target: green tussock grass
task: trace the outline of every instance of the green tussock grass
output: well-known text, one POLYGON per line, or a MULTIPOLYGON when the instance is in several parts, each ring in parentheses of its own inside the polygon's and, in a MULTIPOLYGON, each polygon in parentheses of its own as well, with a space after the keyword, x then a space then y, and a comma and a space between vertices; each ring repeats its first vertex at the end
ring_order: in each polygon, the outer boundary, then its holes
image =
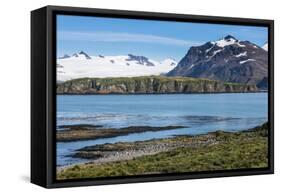
MULTIPOLYGON (((134 159, 125 161, 113 162, 102 164, 86 164, 76 165, 57 172, 57 179, 97 178, 98 177, 124 176, 148 174, 191 172, 234 169, 253 168, 260 168, 267 167, 268 163, 268 146, 267 129, 260 127, 245 132, 229 133, 221 131, 215 132, 216 140, 214 144, 204 145, 200 145, 193 147, 188 147, 178 148, 171 151, 158 153, 154 155, 138 157, 134 159)), ((200 138, 200 136, 194 137, 179 137, 183 140, 186 138, 200 138)))

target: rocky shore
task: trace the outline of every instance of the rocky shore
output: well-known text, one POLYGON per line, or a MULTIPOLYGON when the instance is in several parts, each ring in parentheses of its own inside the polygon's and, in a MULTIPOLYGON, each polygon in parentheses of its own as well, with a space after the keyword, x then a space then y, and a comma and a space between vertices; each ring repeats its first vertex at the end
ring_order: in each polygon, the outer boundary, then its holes
POLYGON ((57 169, 57 179, 85 178, 89 178, 111 176, 123 176, 143 174, 150 174, 201 171, 233 169, 248 168, 260 168, 268 166, 268 122, 262 125, 248 130, 237 132, 229 132, 221 131, 211 132, 207 134, 191 136, 177 136, 170 138, 158 139, 154 139, 146 141, 130 142, 121 142, 112 144, 108 144, 89 146, 78 150, 72 157, 85 158, 90 159, 91 162, 66 167, 57 169))
POLYGON ((210 133, 205 135, 195 136, 180 136, 172 138, 159 139, 155 139, 146 141, 128 142, 122 142, 111 144, 106 144, 90 146, 77 150, 76 154, 70 155, 73 157, 91 159, 91 163, 97 164, 116 161, 128 160, 132 159, 136 157, 147 155, 153 155, 158 153, 172 150, 176 148, 183 147, 194 147, 210 145, 218 143, 216 137, 219 134, 224 132, 216 131, 218 132, 210 133))
POLYGON ((107 138, 120 136, 127 135, 133 133, 140 133, 148 131, 159 131, 177 129, 182 128, 186 128, 186 126, 165 126, 161 127, 141 126, 134 126, 116 129, 114 128, 103 128, 102 126, 92 125, 86 125, 83 124, 79 125, 64 125, 57 127, 62 130, 57 130, 56 135, 57 142, 63 142, 87 140, 93 140, 103 138, 107 138))
POLYGON ((230 93, 241 92, 258 92, 258 88, 254 85, 251 85, 239 83, 232 83, 224 82, 201 78, 179 77, 151 76, 143 76, 139 77, 131 77, 109 78, 84 78, 71 80, 61 83, 57 83, 57 94, 162 94, 185 93, 222 93, 226 92, 230 93))

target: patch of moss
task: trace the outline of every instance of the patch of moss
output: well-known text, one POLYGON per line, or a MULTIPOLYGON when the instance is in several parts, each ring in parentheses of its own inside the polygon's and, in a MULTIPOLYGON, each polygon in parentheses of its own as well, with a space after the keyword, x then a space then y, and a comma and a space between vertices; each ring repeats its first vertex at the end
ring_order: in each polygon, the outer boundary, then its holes
MULTIPOLYGON (((263 125, 263 126, 245 131, 233 133, 220 131, 209 133, 216 137, 217 141, 212 144, 205 144, 192 147, 181 147, 170 151, 158 153, 159 154, 138 157, 131 160, 107 163, 103 164, 86 164, 78 165, 59 171, 57 174, 57 179, 91 178, 114 176, 124 176, 148 174, 167 173, 191 172, 234 169, 253 168, 262 168, 268 166, 268 137, 263 135, 268 129, 268 124, 263 125)), ((193 137, 184 136, 161 140, 158 141, 190 141, 190 138, 202 138, 202 136, 195 136, 193 137)))

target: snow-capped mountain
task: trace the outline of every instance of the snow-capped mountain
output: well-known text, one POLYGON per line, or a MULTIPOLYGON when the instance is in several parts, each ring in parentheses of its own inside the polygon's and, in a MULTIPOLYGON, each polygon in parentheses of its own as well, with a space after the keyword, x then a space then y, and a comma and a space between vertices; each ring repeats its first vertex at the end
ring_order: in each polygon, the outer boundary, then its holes
POLYGON ((132 77, 137 76, 158 75, 167 73, 175 67, 177 63, 174 59, 169 58, 164 60, 160 62, 155 60, 149 59, 147 57, 134 55, 132 54, 116 56, 105 56, 101 55, 95 56, 89 56, 86 52, 81 51, 70 56, 66 54, 61 57, 57 58, 57 80, 62 81, 79 78, 86 77, 132 77))
POLYGON ((216 41, 208 42, 200 46, 191 47, 186 54, 180 61, 174 69, 167 74, 169 76, 183 76, 201 78, 206 78, 228 82, 259 84, 259 82, 266 80, 268 73, 268 62, 267 51, 255 44, 248 41, 241 41, 230 35, 216 41))
POLYGON ((264 50, 268 51, 268 43, 266 42, 262 47, 264 50))

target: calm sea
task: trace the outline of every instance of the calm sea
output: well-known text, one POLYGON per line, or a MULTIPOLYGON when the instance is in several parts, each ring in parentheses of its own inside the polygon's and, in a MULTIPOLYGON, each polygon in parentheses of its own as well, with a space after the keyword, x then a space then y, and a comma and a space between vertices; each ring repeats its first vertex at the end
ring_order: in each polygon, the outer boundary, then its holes
POLYGON ((235 131, 247 129, 259 125, 268 120, 268 93, 233 93, 231 94, 196 94, 140 95, 61 95, 57 96, 57 125, 84 124, 102 125, 105 127, 118 128, 132 126, 162 126, 175 125, 186 126, 186 128, 165 131, 151 132, 147 132, 103 139, 84 141, 57 143, 57 165, 67 165, 75 163, 84 162, 84 160, 72 158, 67 156, 77 149, 81 148, 85 146, 123 141, 128 142, 158 138, 170 137, 174 135, 187 134, 200 134, 218 130, 235 131))

